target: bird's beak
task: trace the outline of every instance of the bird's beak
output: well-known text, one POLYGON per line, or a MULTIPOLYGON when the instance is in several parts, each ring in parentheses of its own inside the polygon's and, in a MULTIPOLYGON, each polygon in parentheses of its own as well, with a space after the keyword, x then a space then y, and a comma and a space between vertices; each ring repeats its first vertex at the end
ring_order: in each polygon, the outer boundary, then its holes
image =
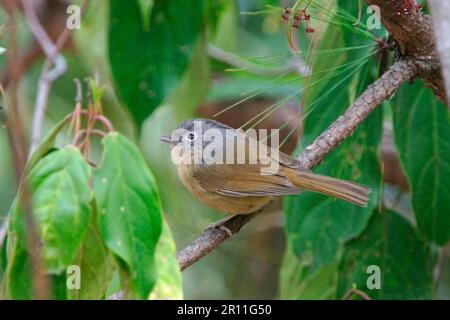
POLYGON ((170 136, 162 136, 161 138, 160 136, 160 140, 166 143, 173 144, 173 142, 170 136))

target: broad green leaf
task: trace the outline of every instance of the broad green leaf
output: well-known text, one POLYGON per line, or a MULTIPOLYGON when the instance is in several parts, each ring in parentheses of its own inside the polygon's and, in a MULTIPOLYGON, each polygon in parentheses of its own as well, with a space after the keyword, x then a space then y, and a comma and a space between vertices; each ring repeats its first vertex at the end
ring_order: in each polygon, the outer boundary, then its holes
POLYGON ((357 3, 360 0, 354 1, 342 0, 338 0, 337 3, 338 7, 337 14, 339 15, 343 33, 346 43, 354 43, 360 41, 365 38, 366 39, 373 40, 375 34, 384 36, 386 31, 383 25, 380 23, 380 29, 374 28, 376 29, 369 30, 366 23, 373 13, 367 13, 367 5, 364 0, 362 3, 363 6, 361 12, 359 12, 359 7, 357 3), (361 18, 358 24, 358 14, 361 14, 361 18))
POLYGON ((239 32, 239 10, 235 1, 224 0, 222 1, 217 1, 223 8, 219 11, 219 15, 216 20, 217 24, 215 30, 213 43, 224 50, 231 51, 236 48, 237 39, 239 32))
POLYGON ((80 268, 81 277, 79 290, 68 290, 70 299, 89 300, 98 300, 104 298, 108 287, 114 274, 116 268, 113 257, 103 242, 99 229, 97 212, 94 209, 88 230, 80 248, 79 252, 74 264, 80 268))
POLYGON ((342 297, 355 284, 356 288, 365 292, 372 298, 381 299, 431 299, 433 295, 433 270, 430 252, 425 242, 421 240, 416 231, 409 222, 395 212, 389 211, 374 214, 368 227, 363 234, 346 245, 339 270, 338 287, 338 297, 342 297), (371 285, 376 284, 376 280, 368 278, 377 272, 366 269, 370 266, 376 266, 380 268, 380 289, 368 289, 367 282, 371 285))
POLYGON ((206 45, 207 39, 204 31, 199 37, 194 49, 193 55, 190 61, 187 69, 180 80, 177 86, 167 98, 163 106, 171 108, 175 108, 177 113, 175 121, 191 117, 201 102, 203 102, 207 94, 208 94, 211 81, 211 75, 209 62, 209 58, 204 49, 206 45))
POLYGON ((8 267, 5 280, 6 280, 6 285, 8 297, 12 299, 29 300, 33 299, 33 284, 30 259, 27 251, 21 243, 14 237, 15 241, 12 241, 12 237, 8 237, 8 247, 10 248, 8 254, 8 267))
POLYGON ((37 147, 33 152, 27 162, 26 167, 26 172, 29 172, 39 160, 45 156, 53 147, 54 149, 55 142, 58 135, 67 123, 69 118, 64 118, 52 128, 52 129, 37 147))
POLYGON ((116 270, 113 275, 112 279, 109 284, 105 295, 106 299, 109 299, 110 297, 115 295, 121 292, 121 282, 120 277, 119 270, 116 270))
POLYGON ((338 263, 335 261, 321 268, 311 277, 306 277, 305 270, 305 263, 299 260, 288 244, 282 263, 282 267, 280 271, 280 299, 333 299, 335 296, 337 288, 337 271, 338 263))
POLYGON ((110 0, 109 43, 109 56, 112 73, 115 79, 116 90, 139 125, 147 118, 162 101, 176 86, 186 68, 202 24, 203 16, 203 0, 190 1, 178 0, 155 0, 152 7, 148 23, 137 0, 124 1, 120 0, 110 0))
POLYGON ((138 149, 122 135, 115 132, 105 136, 102 141, 104 148, 102 161, 94 173, 94 187, 99 209, 100 232, 106 245, 126 266, 122 273, 127 275, 126 279, 132 292, 143 300, 147 298, 156 280, 156 274, 154 258, 155 250, 161 231, 161 208, 154 178, 138 149))
MULTIPOLYGON (((31 155, 27 162, 25 172, 29 172, 39 160, 49 153, 54 146, 56 138, 66 124, 68 119, 63 119, 52 129, 37 147, 31 155)), ((7 242, 8 236, 4 240, 4 244, 0 248, 1 252, 0 263, 0 279, 1 279, 7 267, 7 242)), ((15 208, 16 206, 16 200, 14 200, 13 205, 10 207, 15 208)), ((2 292, 4 282, 6 281, 2 281, 2 287, 0 290, 2 292)), ((0 293, 0 300, 1 298, 1 292, 0 293)), ((17 250, 18 253, 21 250, 17 250)), ((10 210, 11 212, 14 210, 10 210)))
POLYGON ((6 235, 3 240, 4 242, 2 246, 0 246, 0 300, 2 295, 1 293, 2 291, 2 284, 3 276, 5 273, 7 266, 7 249, 8 235, 6 235))
POLYGON ((158 242, 155 254, 155 258, 158 274, 158 278, 154 287, 149 297, 152 300, 179 300, 183 298, 182 289, 182 279, 178 261, 176 257, 176 250, 175 243, 168 225, 164 220, 161 236, 158 242))
MULTIPOLYGON (((59 274, 64 271, 66 267, 72 263, 87 230, 90 214, 90 202, 92 198, 92 192, 89 186, 89 182, 91 171, 89 166, 77 148, 67 147, 53 152, 39 160, 27 176, 27 184, 31 194, 31 200, 32 212, 36 222, 42 243, 42 257, 45 270, 52 274, 59 274)), ((26 243, 27 236, 24 213, 22 204, 16 202, 11 209, 12 217, 10 228, 17 233, 22 245, 26 243)))
MULTIPOLYGON (((11 235, 9 239, 12 239, 9 245, 10 249, 9 250, 8 259, 9 263, 5 279, 2 285, 2 290, 6 289, 4 292, 6 298, 18 300, 31 300, 35 298, 34 281, 34 275, 30 257, 27 249, 18 241, 16 235, 11 235)), ((63 300, 67 299, 66 275, 64 272, 58 275, 54 274, 47 274, 49 299, 56 300, 63 300)))
POLYGON ((401 162, 409 181, 412 193, 412 203, 419 230, 430 240, 435 241, 441 245, 446 243, 450 238, 450 116, 448 110, 444 104, 436 99, 431 89, 425 88, 422 81, 417 81, 413 84, 403 86, 392 101, 395 143, 398 149, 401 162))
POLYGON ((50 298, 52 300, 67 300, 68 294, 67 282, 66 277, 66 273, 62 273, 58 275, 52 274, 53 275, 48 275, 49 283, 49 288, 51 293, 50 298))
POLYGON ((231 2, 235 2, 235 0, 230 1, 226 0, 207 0, 205 4, 205 17, 207 21, 208 29, 211 33, 211 34, 215 34, 222 14, 225 9, 226 11, 227 5, 231 2))

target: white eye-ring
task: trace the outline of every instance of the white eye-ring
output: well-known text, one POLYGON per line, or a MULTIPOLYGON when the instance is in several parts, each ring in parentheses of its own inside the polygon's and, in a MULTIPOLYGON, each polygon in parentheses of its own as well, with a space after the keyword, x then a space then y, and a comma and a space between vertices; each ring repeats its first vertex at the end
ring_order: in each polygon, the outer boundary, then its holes
POLYGON ((194 132, 188 132, 185 136, 185 140, 189 141, 193 141, 197 138, 197 134, 194 132))

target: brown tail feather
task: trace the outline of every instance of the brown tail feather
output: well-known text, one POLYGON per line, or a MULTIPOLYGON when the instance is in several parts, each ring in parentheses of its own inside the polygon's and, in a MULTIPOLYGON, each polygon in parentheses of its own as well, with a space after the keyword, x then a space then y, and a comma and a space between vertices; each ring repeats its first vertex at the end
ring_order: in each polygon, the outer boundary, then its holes
POLYGON ((334 196, 339 198, 356 204, 364 207, 367 206, 368 194, 372 190, 365 186, 351 181, 333 178, 307 171, 300 171, 290 168, 286 168, 284 171, 291 182, 296 186, 302 189, 306 189, 328 195, 334 196))

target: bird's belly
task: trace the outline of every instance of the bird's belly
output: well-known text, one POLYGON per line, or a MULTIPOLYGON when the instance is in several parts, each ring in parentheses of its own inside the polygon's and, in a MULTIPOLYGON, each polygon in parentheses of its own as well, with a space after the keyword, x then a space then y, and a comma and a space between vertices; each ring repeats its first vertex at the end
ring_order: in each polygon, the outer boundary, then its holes
POLYGON ((193 195, 199 200, 217 211, 226 212, 230 214, 246 214, 253 213, 265 207, 273 198, 268 196, 254 197, 234 197, 211 193, 205 194, 200 193, 202 192, 193 192, 193 195))

